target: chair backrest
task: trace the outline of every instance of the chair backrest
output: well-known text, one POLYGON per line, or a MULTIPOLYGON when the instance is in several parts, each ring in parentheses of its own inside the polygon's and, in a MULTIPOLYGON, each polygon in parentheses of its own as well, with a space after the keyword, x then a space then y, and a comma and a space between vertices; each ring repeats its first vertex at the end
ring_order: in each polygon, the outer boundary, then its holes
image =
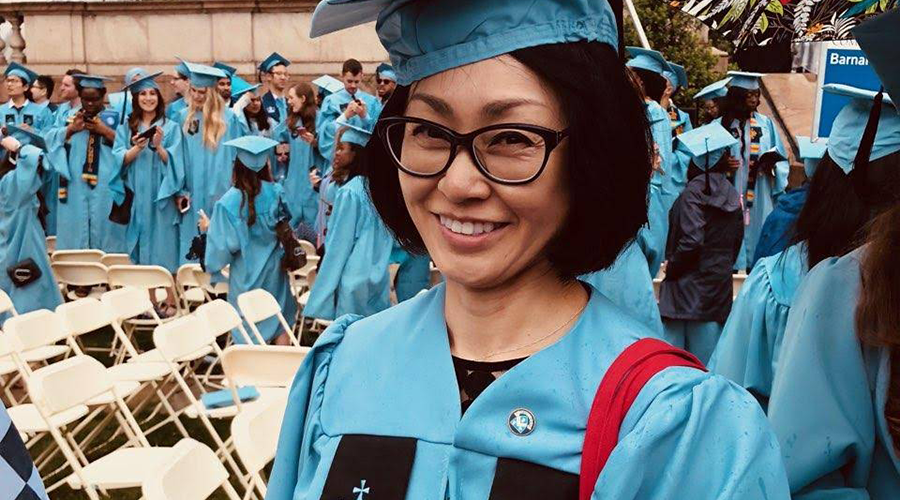
POLYGON ((235 416, 231 423, 231 432, 236 452, 247 470, 251 473, 259 472, 275 457, 281 426, 288 399, 288 395, 286 391, 283 395, 278 395, 265 404, 253 405, 249 406, 235 416))
POLYGON ((100 301, 94 298, 84 298, 59 305, 56 309, 56 313, 68 334, 74 337, 98 330, 111 324, 111 318, 108 308, 103 305, 100 301))
POLYGON ((83 250, 60 250, 54 251, 51 255, 51 262, 89 262, 100 263, 105 254, 103 251, 94 249, 85 249, 83 250))
POLYGON ((311 269, 307 274, 307 285, 310 290, 313 286, 317 277, 317 270, 315 269, 311 269))
POLYGON ((57 241, 57 236, 47 236, 45 242, 46 240, 46 245, 47 253, 51 255, 56 251, 57 241))
POLYGON ((145 313, 153 311, 154 307, 149 298, 147 291, 143 289, 128 286, 105 292, 101 297, 101 302, 106 306, 112 318, 121 321, 133 318, 145 313))
POLYGON ((18 314, 11 299, 7 293, 0 288, 0 314, 7 313, 12 314, 10 315, 15 316, 18 314))
POLYGON ((54 274, 59 282, 71 286, 90 286, 108 284, 108 269, 103 265, 98 262, 77 262, 65 261, 54 261, 51 265, 54 274))
POLYGON ((215 337, 211 335, 209 328, 206 322, 198 316, 194 314, 180 317, 156 327, 153 334, 153 343, 166 360, 173 361, 193 353, 215 342, 215 337))
POLYGON ((101 259, 101 263, 109 267, 116 265, 134 265, 130 258, 129 254, 121 254, 115 253, 113 254, 105 254, 101 259))
POLYGON ((188 263, 179 267, 176 273, 176 283, 180 289, 185 289, 191 287, 202 287, 194 272, 198 270, 202 273, 202 267, 198 264, 188 263))
POLYGON ((250 322, 256 323, 277 315, 281 313, 281 308, 276 299, 268 291, 261 289, 256 289, 241 294, 238 298, 238 304, 242 315, 250 322))
POLYGON ((184 438, 172 448, 170 457, 166 460, 144 480, 142 487, 143 497, 147 500, 203 500, 207 498, 228 480, 228 473, 213 451, 204 444, 189 438, 184 438))
POLYGON ((118 265, 114 265, 109 268, 109 283, 111 288, 116 288, 129 286, 146 290, 160 288, 174 288, 175 284, 171 273, 166 269, 160 266, 130 265, 126 266, 118 265))
POLYGON ((747 274, 733 274, 733 298, 736 298, 747 277, 747 274))
POLYGON ((299 242, 301 249, 306 253, 307 258, 318 255, 317 253, 315 245, 309 241, 300 239, 299 242))
POLYGON ((113 383, 107 374, 106 369, 100 362, 88 356, 78 355, 36 370, 28 380, 29 391, 33 401, 47 409, 51 415, 85 403, 89 400, 113 389, 113 383))
POLYGON ((216 300, 203 304, 196 309, 195 313, 201 317, 207 322, 211 334, 216 337, 229 333, 235 329, 239 330, 241 334, 245 337, 245 342, 252 343, 244 327, 242 318, 232 305, 221 299, 216 300))
POLYGON ((41 309, 19 315, 6 320, 3 326, 4 333, 15 339, 10 345, 17 351, 27 350, 56 343, 67 338, 67 334, 63 324, 59 317, 51 310, 41 309))
POLYGON ((253 385, 259 387, 289 387, 303 361, 311 348, 306 347, 256 345, 232 345, 224 350, 222 358, 222 367, 227 378, 239 386, 253 385))
POLYGON ((211 279, 212 279, 210 274, 205 272, 198 268, 193 270, 194 277, 202 288, 210 294, 220 295, 228 292, 228 281, 222 281, 212 285, 211 279))

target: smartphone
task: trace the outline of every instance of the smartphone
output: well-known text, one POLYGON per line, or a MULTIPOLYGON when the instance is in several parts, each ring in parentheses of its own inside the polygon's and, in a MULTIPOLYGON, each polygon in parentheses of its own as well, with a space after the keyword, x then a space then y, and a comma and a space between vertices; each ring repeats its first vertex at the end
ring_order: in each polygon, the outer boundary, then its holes
POLYGON ((181 198, 179 208, 179 210, 182 214, 187 213, 191 206, 191 203, 189 198, 181 198))
POLYGON ((141 133, 137 136, 137 139, 143 139, 152 140, 152 139, 156 132, 157 127, 155 126, 149 128, 145 131, 141 133))

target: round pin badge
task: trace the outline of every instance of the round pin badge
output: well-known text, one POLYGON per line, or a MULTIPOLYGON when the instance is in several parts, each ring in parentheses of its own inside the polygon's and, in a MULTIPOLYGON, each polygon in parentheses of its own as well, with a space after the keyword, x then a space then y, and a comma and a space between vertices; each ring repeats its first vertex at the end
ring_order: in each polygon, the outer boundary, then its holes
POLYGON ((531 411, 523 408, 513 410, 508 419, 508 426, 511 432, 516 435, 521 437, 526 436, 532 433, 536 423, 534 415, 531 411))

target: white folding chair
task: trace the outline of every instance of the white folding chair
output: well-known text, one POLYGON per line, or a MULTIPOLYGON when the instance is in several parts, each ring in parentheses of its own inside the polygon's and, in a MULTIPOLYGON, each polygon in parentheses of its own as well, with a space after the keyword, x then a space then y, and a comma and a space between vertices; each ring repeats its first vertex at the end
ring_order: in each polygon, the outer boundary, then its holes
POLYGON ((61 260, 52 262, 51 268, 58 282, 64 286, 64 294, 68 299, 73 300, 82 298, 69 288, 79 287, 91 288, 88 296, 98 297, 108 286, 108 272, 107 267, 98 262, 88 262, 61 260))
POLYGON ((229 289, 227 280, 218 282, 214 284, 212 282, 212 276, 208 273, 204 272, 199 266, 192 271, 196 280, 200 285, 203 290, 206 297, 206 301, 212 301, 214 296, 220 296, 227 295, 229 289))
POLYGON ((0 289, 0 315, 7 313, 13 316, 19 315, 18 314, 10 297, 4 290, 0 289))
POLYGON ((283 330, 288 336, 293 345, 299 346, 299 343, 291 327, 284 318, 281 308, 277 301, 268 291, 261 289, 256 289, 241 294, 238 298, 238 303, 241 313, 246 320, 255 337, 262 338, 260 333, 256 324, 270 318, 276 317, 283 330))
POLYGON ((57 236, 47 236, 45 242, 48 256, 52 255, 56 250, 57 242, 57 236))
MULTIPOLYGON (((146 265, 114 265, 109 268, 109 283, 111 290, 127 286, 146 290, 155 294, 159 299, 159 292, 165 289, 175 291, 175 281, 171 273, 165 267, 146 265)), ((176 299, 177 316, 185 313, 176 299)))
POLYGON ((242 483, 246 491, 245 498, 249 497, 254 487, 264 498, 266 494, 266 480, 262 477, 262 472, 266 465, 274 459, 282 422, 288 399, 288 393, 286 392, 267 400, 262 404, 257 405, 240 412, 231 422, 231 432, 235 450, 243 465, 248 471, 248 475, 241 478, 242 483))
POLYGON ((176 290, 183 310, 190 311, 192 306, 196 306, 204 303, 208 301, 209 297, 195 274, 196 271, 203 272, 199 264, 188 263, 180 266, 176 273, 176 290))
POLYGON ((49 487, 48 492, 65 482, 74 489, 84 489, 91 500, 99 500, 98 489, 104 492, 110 489, 141 487, 149 472, 169 460, 172 455, 172 448, 151 447, 129 408, 118 393, 104 366, 92 357, 79 355, 35 371, 28 383, 29 391, 41 417, 50 424, 49 431, 73 473, 65 479, 49 487), (129 440, 125 446, 137 446, 120 448, 94 461, 89 461, 75 442, 74 433, 65 426, 56 424, 53 418, 73 409, 82 408, 91 401, 102 398, 110 399, 113 412, 119 416, 129 435, 129 440))
POLYGON ((152 471, 144 481, 142 488, 143 498, 147 500, 204 500, 210 497, 217 489, 222 488, 229 500, 240 500, 240 497, 229 481, 228 473, 213 451, 201 443, 191 439, 182 439, 172 449, 172 454, 167 461, 152 471))
POLYGON ((94 249, 86 249, 82 250, 58 250, 51 253, 51 262, 89 262, 100 263, 105 254, 103 251, 94 249))
POLYGON ((745 273, 732 274, 733 294, 733 299, 736 299, 740 290, 744 283, 748 275, 745 273))
MULTIPOLYGON (((243 321, 240 315, 231 304, 221 299, 218 299, 204 304, 198 307, 195 313, 206 320, 209 326, 211 333, 216 337, 228 334, 233 330, 237 330, 246 344, 253 344, 254 342, 249 335, 244 327, 243 321)), ((255 339, 262 346, 265 342, 258 332, 254 332, 256 336, 255 339)))
POLYGON ((134 265, 130 258, 128 254, 113 253, 103 255, 100 262, 106 266, 110 267, 114 265, 134 265))

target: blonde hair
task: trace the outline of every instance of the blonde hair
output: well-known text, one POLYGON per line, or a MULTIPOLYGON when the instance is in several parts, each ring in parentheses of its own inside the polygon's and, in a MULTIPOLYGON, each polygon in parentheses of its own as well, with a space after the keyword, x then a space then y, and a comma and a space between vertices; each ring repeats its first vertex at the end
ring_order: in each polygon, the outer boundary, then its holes
POLYGON ((204 117, 202 135, 204 145, 209 149, 216 149, 222 137, 226 132, 227 126, 223 117, 225 105, 224 101, 220 95, 213 89, 207 90, 205 100, 199 108, 191 98, 183 125, 182 126, 184 133, 189 133, 190 127, 196 113, 200 111, 204 117))

